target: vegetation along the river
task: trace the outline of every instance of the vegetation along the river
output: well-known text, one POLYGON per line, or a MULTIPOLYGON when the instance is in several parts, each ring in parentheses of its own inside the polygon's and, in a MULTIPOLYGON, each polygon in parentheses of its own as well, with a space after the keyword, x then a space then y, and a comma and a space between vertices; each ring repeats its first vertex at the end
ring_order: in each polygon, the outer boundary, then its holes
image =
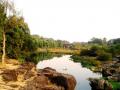
MULTIPOLYGON (((24 17, 19 15, 15 9, 13 2, 4 0, 0 0, 0 54, 1 62, 0 66, 3 71, 3 67, 7 67, 9 60, 14 59, 19 61, 19 63, 30 62, 32 62, 36 64, 41 60, 47 59, 48 58, 52 58, 56 53, 59 57, 59 53, 62 54, 69 54, 73 55, 71 57, 73 61, 77 62, 81 62, 82 65, 92 70, 92 71, 102 73, 103 77, 99 80, 94 79, 90 79, 91 83, 91 87, 96 90, 111 90, 109 89, 116 90, 120 90, 120 38, 114 39, 107 41, 106 38, 101 39, 97 38, 92 38, 90 41, 86 42, 75 42, 71 43, 67 41, 63 40, 55 40, 51 38, 47 38, 37 35, 31 35, 29 27, 27 23, 25 22, 24 17), (98 84, 100 80, 103 80, 104 82, 100 88, 98 84), (44 54, 40 53, 44 51, 44 54), (107 81, 110 84, 106 84, 107 81), (95 83, 96 87, 94 87, 93 83, 94 85, 95 83), (42 56, 41 58, 38 56, 42 56), (53 53, 55 54, 50 54, 53 53)), ((37 71, 35 70, 34 75, 38 75, 37 79, 40 75, 36 74, 37 71)), ((44 82, 51 85, 50 81, 48 80, 48 82, 44 82)), ((6 71, 7 73, 11 72, 17 72, 15 71, 6 71)), ((56 88, 62 88, 64 87, 54 86, 56 88)), ((55 70, 54 70, 49 69, 55 73, 56 73, 55 70)), ((4 75, 5 77, 9 77, 5 74, 4 75)), ((47 77, 43 75, 44 79, 47 77)), ((73 87, 73 89, 75 85, 74 83, 73 87)), ((73 81, 76 83, 74 80, 73 81)))
POLYGON ((120 55, 119 57, 120 53, 120 38, 114 39, 107 41, 104 39, 103 40, 101 39, 95 38, 88 42, 88 44, 92 47, 84 49, 83 49, 79 52, 81 53, 77 55, 73 55, 70 57, 74 60, 72 61, 78 62, 82 62, 80 63, 84 66, 82 67, 86 67, 92 70, 92 71, 102 73, 103 78, 102 78, 99 80, 94 79, 90 79, 92 88, 94 89, 92 90, 120 90, 120 55), (103 82, 101 81, 110 83, 110 85, 105 83, 101 83, 103 82), (107 84, 108 86, 110 88, 107 88, 107 84), (101 84, 102 86, 98 85, 101 84), (108 89, 105 89, 106 88, 108 89))

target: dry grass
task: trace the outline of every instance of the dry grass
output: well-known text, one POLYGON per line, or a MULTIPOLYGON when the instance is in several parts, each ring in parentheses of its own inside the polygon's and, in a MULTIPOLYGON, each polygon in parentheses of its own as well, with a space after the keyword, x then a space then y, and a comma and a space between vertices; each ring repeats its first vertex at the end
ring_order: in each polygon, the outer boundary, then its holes
POLYGON ((79 54, 80 51, 78 50, 74 50, 62 48, 46 48, 48 49, 44 48, 40 48, 36 51, 40 52, 44 52, 57 53, 70 54, 79 54))

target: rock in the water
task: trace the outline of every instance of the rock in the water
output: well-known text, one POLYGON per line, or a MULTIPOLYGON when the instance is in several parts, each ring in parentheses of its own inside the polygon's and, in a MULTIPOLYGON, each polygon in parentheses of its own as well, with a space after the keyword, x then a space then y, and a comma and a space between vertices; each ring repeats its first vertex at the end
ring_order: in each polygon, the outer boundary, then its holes
POLYGON ((95 79, 91 78, 89 79, 90 83, 90 84, 92 88, 92 90, 112 90, 112 88, 111 84, 107 83, 109 82, 103 79, 95 79))
POLYGON ((65 90, 74 90, 75 86, 76 86, 76 82, 75 78, 71 75, 59 73, 54 70, 54 69, 49 68, 45 68, 40 72, 43 74, 47 77, 48 77, 51 82, 59 86, 61 86, 65 88, 65 90))

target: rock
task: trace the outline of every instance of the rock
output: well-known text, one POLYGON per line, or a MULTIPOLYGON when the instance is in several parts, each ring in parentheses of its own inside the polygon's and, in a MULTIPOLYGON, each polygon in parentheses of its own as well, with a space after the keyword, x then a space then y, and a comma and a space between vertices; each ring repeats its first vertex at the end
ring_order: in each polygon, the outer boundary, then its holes
POLYGON ((41 71, 43 75, 44 74, 47 78, 48 77, 51 82, 57 84, 55 85, 61 86, 65 88, 65 90, 74 90, 74 89, 76 85, 76 81, 74 77, 72 75, 64 74, 56 72, 57 71, 53 69, 46 67, 48 68, 45 68, 41 71))
POLYGON ((35 69, 36 67, 34 63, 28 62, 24 62, 26 63, 21 64, 19 68, 18 69, 28 70, 27 71, 34 69, 33 68, 35 69))
POLYGON ((9 70, 5 70, 2 72, 2 76, 5 81, 17 81, 19 78, 19 76, 22 76, 22 79, 20 80, 25 80, 30 78, 34 76, 35 76, 36 72, 35 74, 36 70, 35 72, 35 65, 32 63, 23 63, 25 64, 21 64, 19 67, 19 68, 11 70, 7 69, 9 70))
POLYGON ((54 69, 48 67, 37 71, 37 73, 35 77, 32 79, 34 80, 28 81, 26 86, 20 88, 20 90, 74 90, 76 85, 76 81, 74 77, 70 75, 66 74, 59 73, 54 69))
POLYGON ((22 90, 42 90, 40 89, 49 83, 48 78, 42 75, 43 76, 38 76, 36 77, 32 80, 27 82, 27 85, 19 89, 22 90))
POLYGON ((108 76, 107 79, 110 80, 118 82, 120 82, 120 75, 118 74, 119 75, 115 74, 117 75, 108 76))
POLYGON ((120 82, 120 62, 118 61, 115 62, 111 65, 107 67, 103 67, 102 71, 102 75, 108 79, 108 80, 117 81, 115 82, 120 82))
MULTIPOLYGON (((9 86, 12 88, 18 88, 16 89, 18 90, 74 90, 76 85, 76 81, 74 77, 71 75, 60 73, 58 72, 54 69, 48 67, 40 70, 36 70, 36 68, 34 64, 32 63, 23 63, 25 64, 21 64, 18 68, 11 70, 8 69, 8 70, 5 69, 1 74, 1 75, 6 83, 6 80, 9 84, 11 81, 14 82, 19 82, 12 85, 9 86), (19 86, 19 84, 17 83, 21 83, 20 82, 25 84, 22 84, 19 86)), ((13 90, 17 90, 15 89, 13 89, 13 90)))
POLYGON ((24 80, 26 80, 36 75, 35 74, 35 73, 31 71, 27 71, 24 76, 24 80))
POLYGON ((112 90, 112 85, 108 83, 109 82, 103 79, 96 79, 90 78, 89 81, 90 81, 90 85, 92 88, 92 90, 112 90))
POLYGON ((65 90, 64 87, 58 86, 54 84, 52 84, 48 78, 42 74, 39 74, 33 78, 33 80, 28 81, 26 86, 20 88, 19 90, 65 90))
POLYGON ((17 79, 17 75, 16 70, 5 70, 2 74, 2 76, 5 81, 16 81, 17 79))
POLYGON ((102 71, 102 75, 105 77, 114 75, 112 74, 115 73, 117 71, 115 69, 109 68, 103 68, 102 71))
POLYGON ((47 86, 46 86, 42 89, 45 90, 66 90, 62 87, 53 85, 49 85, 47 86))

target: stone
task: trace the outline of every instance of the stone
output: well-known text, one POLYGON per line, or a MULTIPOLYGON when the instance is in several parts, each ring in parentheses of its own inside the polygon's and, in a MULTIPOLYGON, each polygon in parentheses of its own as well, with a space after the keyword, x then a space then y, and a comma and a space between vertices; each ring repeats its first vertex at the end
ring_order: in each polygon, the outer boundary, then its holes
POLYGON ((43 75, 44 74, 47 78, 48 77, 51 82, 57 84, 55 85, 61 86, 65 88, 65 90, 74 90, 75 86, 76 86, 76 82, 75 78, 71 75, 59 73, 54 70, 54 69, 49 68, 45 68, 41 71, 43 75))
POLYGON ((6 81, 17 81, 17 75, 16 70, 5 70, 2 74, 3 79, 6 81))
POLYGON ((19 86, 17 83, 13 85, 10 85, 11 88, 18 88, 18 87, 20 88, 16 90, 74 90, 76 85, 76 81, 74 77, 71 75, 60 73, 58 72, 54 69, 48 67, 43 69, 37 70, 36 71, 36 66, 32 63, 23 63, 25 64, 21 64, 18 68, 12 70, 8 69, 8 70, 5 69, 1 74, 5 82, 6 82, 10 83, 11 81, 14 82, 19 82, 23 83, 24 81, 24 84, 19 86))
POLYGON ((108 83, 109 82, 103 79, 101 79, 89 78, 90 84, 90 85, 92 88, 92 90, 112 90, 112 85, 108 83))

